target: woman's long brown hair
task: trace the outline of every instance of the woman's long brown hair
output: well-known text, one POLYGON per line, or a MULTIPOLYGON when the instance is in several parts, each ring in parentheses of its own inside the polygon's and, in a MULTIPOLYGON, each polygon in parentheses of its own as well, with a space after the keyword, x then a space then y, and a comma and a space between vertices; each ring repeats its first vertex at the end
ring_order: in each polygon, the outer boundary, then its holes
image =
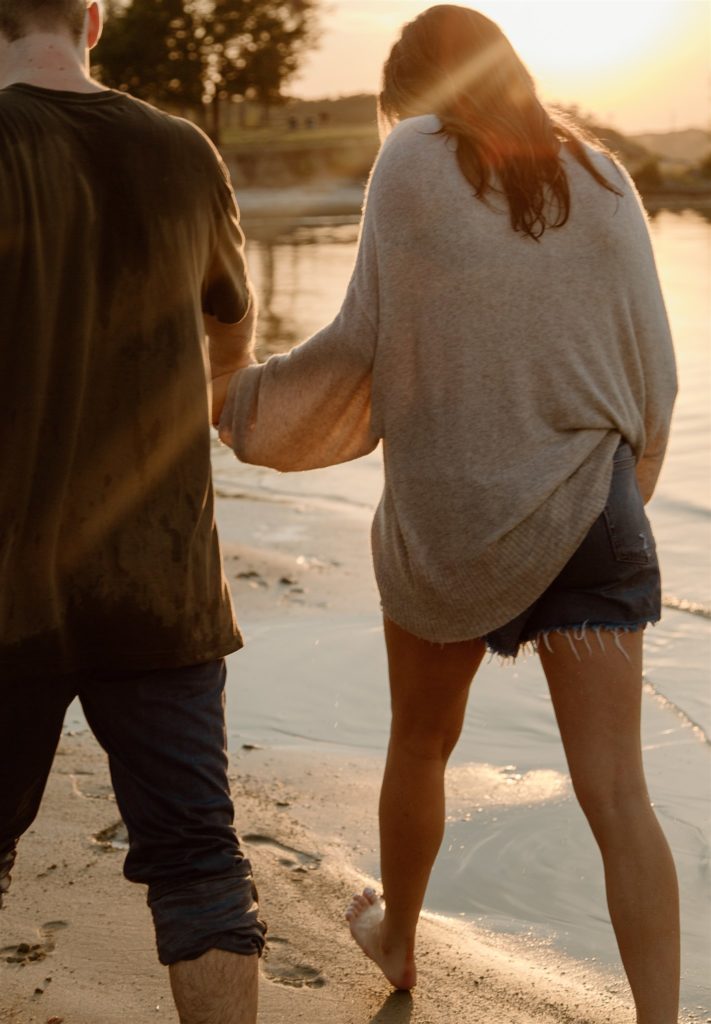
MULTIPOLYGON (((593 166, 584 144, 594 141, 564 116, 546 108, 537 97, 533 79, 502 31, 494 22, 475 10, 448 3, 430 8, 404 27, 385 64, 379 106, 381 118, 388 125, 410 116, 431 113, 439 115, 442 133, 456 140, 458 164, 480 200, 490 191, 503 191, 508 201, 512 227, 538 240, 547 227, 562 227, 569 219, 571 202, 569 183, 560 157, 563 144, 600 186, 617 194, 622 194, 593 166)), ((605 152, 604 147, 595 142, 595 147, 605 152)))

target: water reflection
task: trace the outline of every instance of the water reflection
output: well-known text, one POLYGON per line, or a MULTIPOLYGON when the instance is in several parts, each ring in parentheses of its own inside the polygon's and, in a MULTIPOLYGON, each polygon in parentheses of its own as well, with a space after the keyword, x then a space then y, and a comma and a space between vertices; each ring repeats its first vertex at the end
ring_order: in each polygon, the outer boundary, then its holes
POLYGON ((250 270, 260 302, 260 318, 257 347, 258 358, 263 359, 274 353, 287 351, 327 324, 337 312, 346 288, 355 257, 359 217, 314 218, 295 221, 276 219, 244 222, 248 239, 247 254, 250 270))
MULTIPOLYGON (((261 320, 258 335, 258 355, 261 360, 273 353, 286 352, 330 322, 337 313, 344 295, 355 258, 359 217, 351 215, 342 217, 282 218, 244 218, 244 226, 248 241, 247 254, 251 273, 260 300, 261 320)), ((658 259, 664 260, 663 248, 676 240, 675 225, 690 227, 693 233, 696 226, 711 224, 711 202, 701 203, 681 197, 662 206, 652 199, 647 204, 658 259)), ((693 288, 674 289, 664 282, 668 302, 673 306, 676 290, 683 294, 683 303, 688 307, 693 288)), ((694 292, 695 303, 707 292, 694 292)))
MULTIPOLYGON (((291 308, 285 313, 279 312, 279 303, 277 302, 276 249, 278 241, 257 243, 256 258, 260 283, 260 311, 258 348, 257 352, 260 362, 272 353, 288 351, 300 340, 297 328, 297 320, 293 310, 295 295, 291 295, 291 308)), ((290 247, 293 261, 298 260, 297 247, 293 242, 290 247)), ((250 263, 254 271, 255 256, 251 256, 250 263)))

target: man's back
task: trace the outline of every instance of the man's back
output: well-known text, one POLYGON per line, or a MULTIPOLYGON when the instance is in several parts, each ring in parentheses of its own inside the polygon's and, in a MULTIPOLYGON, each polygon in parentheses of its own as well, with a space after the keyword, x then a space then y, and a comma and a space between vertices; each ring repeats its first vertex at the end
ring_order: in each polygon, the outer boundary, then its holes
POLYGON ((100 38, 102 21, 98 0, 0 0, 0 434, 4 459, 0 476, 0 909, 8 895, 17 846, 37 815, 69 703, 78 697, 90 728, 106 752, 117 805, 130 837, 124 872, 129 880, 146 886, 159 960, 170 968, 171 989, 180 1021, 192 1024, 207 1017, 223 1024, 256 1024, 258 959, 265 940, 251 870, 235 833, 225 745, 225 654, 240 645, 222 568, 213 519, 209 422, 217 420, 231 374, 250 362, 255 313, 246 273, 234 197, 216 151, 195 127, 103 87, 89 75, 89 52, 100 38), (209 412, 206 380, 208 361, 213 387, 209 412))
POLYGON ((202 311, 230 324, 240 320, 249 306, 249 291, 239 249, 242 242, 230 190, 211 145, 191 126, 116 92, 63 92, 19 84, 0 91, 0 396, 4 466, 0 484, 0 671, 67 671, 98 666, 155 668, 209 661, 240 646, 222 571, 213 517, 202 311))

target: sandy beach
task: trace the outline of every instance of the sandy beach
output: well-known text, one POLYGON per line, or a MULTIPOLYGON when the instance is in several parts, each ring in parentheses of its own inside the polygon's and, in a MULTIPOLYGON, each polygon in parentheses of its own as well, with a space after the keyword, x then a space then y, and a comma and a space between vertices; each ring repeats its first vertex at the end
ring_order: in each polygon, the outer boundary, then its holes
MULTIPOLYGON (((313 1024, 421 1024, 632 1023, 634 1017, 618 979, 591 964, 567 958, 539 937, 499 935, 458 919, 427 914, 420 934, 420 982, 412 996, 396 993, 352 944, 342 913, 352 891, 369 881, 357 865, 377 848, 376 811, 380 758, 324 746, 261 747, 245 741, 231 743, 231 774, 240 832, 253 863, 270 932, 262 968, 260 1021, 268 1022, 307 1021, 313 1024)), ((39 818, 21 845, 11 893, 0 916, 0 1020, 5 1024, 134 1024, 177 1019, 170 997, 168 975, 155 958, 151 925, 143 891, 121 878, 124 833, 114 801, 104 757, 88 731, 72 727, 71 712, 39 818)), ((309 496, 311 477, 290 478, 296 495, 289 498, 272 491, 259 470, 240 469, 231 491, 220 484, 220 465, 228 453, 216 453, 218 508, 227 571, 247 637, 247 650, 230 658, 232 721, 254 685, 278 664, 289 664, 280 635, 308 635, 328 621, 341 636, 340 672, 360 672, 358 623, 372 620, 377 604, 367 552, 368 508, 341 508, 336 476, 330 497, 309 496), (254 644, 259 660, 248 661, 250 636, 274 639, 254 644)), ((559 798, 568 783, 555 771, 547 779, 531 773, 515 786, 499 768, 454 768, 450 782, 450 816, 477 804, 543 803, 559 798)))
MULTIPOLYGON (((232 757, 233 783, 245 845, 252 857, 270 930, 268 949, 262 964, 260 1020, 271 1023, 295 1021, 353 1024, 437 1024, 441 1022, 626 1022, 634 1019, 607 990, 603 979, 577 965, 487 934, 478 935, 450 920, 428 917, 422 927, 421 980, 412 997, 393 993, 377 971, 353 948, 341 912, 353 887, 364 881, 348 862, 349 849, 341 834, 360 827, 370 829, 377 780, 367 773, 348 777, 349 807, 334 803, 342 779, 330 774, 318 758, 276 757, 255 750, 232 757), (316 819, 331 826, 317 833, 304 822, 316 819)), ((24 842, 13 885, 14 893, 3 912, 0 1021, 15 1024, 120 1024, 178 1020, 170 999, 167 973, 155 960, 150 920, 141 890, 121 879, 121 832, 103 757, 89 735, 73 735, 63 738, 40 818, 24 842)))

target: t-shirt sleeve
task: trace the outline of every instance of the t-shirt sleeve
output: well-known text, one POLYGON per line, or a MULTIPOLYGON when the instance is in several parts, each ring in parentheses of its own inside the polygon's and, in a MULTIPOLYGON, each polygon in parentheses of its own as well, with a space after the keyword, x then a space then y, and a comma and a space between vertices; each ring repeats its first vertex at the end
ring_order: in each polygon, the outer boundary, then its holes
POLYGON ((209 262, 205 272, 202 293, 202 311, 225 324, 234 324, 240 322, 251 308, 252 294, 245 260, 244 247, 245 241, 240 225, 238 209, 228 172, 223 162, 219 160, 219 180, 215 186, 213 243, 209 262))

